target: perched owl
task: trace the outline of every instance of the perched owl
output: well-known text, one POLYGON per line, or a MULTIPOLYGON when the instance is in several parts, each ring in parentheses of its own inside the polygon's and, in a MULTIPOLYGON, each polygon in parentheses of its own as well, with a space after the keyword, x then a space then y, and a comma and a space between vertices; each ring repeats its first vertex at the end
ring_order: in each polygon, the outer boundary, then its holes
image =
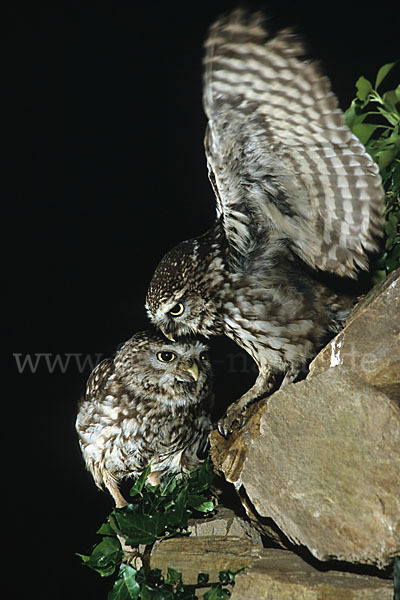
POLYGON ((180 341, 174 344, 157 332, 145 331, 136 334, 122 346, 113 358, 102 361, 94 370, 88 380, 85 396, 79 405, 76 427, 82 452, 88 469, 91 473, 98 487, 106 487, 114 499, 117 507, 125 506, 126 502, 117 485, 126 477, 139 475, 147 465, 151 464, 150 482, 155 485, 167 473, 188 472, 205 458, 209 433, 213 427, 209 416, 212 402, 211 369, 205 345, 197 341, 180 341))
POLYGON ((220 432, 227 433, 249 403, 296 378, 316 353, 343 325, 353 300, 334 291, 323 272, 355 279, 358 269, 367 269, 367 252, 376 250, 376 240, 382 230, 383 192, 377 167, 360 143, 345 125, 344 117, 328 80, 315 63, 306 59, 303 43, 287 28, 272 36, 266 29, 260 14, 246 15, 242 10, 236 10, 212 26, 205 45, 204 74, 204 107, 208 120, 205 143, 210 180, 217 199, 217 218, 212 228, 199 238, 183 242, 164 256, 155 272, 148 291, 146 306, 151 320, 171 339, 184 334, 226 334, 250 354, 258 366, 259 374, 254 386, 237 402, 233 404, 220 424, 220 432))

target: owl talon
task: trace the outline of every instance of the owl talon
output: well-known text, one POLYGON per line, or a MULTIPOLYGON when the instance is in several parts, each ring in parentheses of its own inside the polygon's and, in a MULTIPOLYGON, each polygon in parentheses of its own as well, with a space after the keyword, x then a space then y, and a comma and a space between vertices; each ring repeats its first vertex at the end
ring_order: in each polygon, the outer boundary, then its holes
POLYGON ((217 426, 219 432, 223 437, 227 439, 233 432, 240 429, 244 425, 245 421, 245 417, 242 411, 238 410, 235 406, 232 410, 228 410, 226 415, 221 419, 219 421, 217 426))
POLYGON ((229 432, 226 428, 224 423, 221 420, 219 423, 218 421, 217 427, 219 434, 226 439, 229 437, 229 432))

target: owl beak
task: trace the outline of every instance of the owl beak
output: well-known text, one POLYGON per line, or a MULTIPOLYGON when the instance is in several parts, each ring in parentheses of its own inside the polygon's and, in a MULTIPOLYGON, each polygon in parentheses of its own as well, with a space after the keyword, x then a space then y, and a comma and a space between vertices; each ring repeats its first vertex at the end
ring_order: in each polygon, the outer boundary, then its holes
POLYGON ((199 377, 199 370, 198 366, 196 362, 192 362, 185 370, 189 372, 195 381, 197 382, 199 377))
POLYGON ((166 331, 163 331, 163 333, 167 339, 168 339, 173 342, 176 342, 175 338, 172 335, 172 334, 166 331))

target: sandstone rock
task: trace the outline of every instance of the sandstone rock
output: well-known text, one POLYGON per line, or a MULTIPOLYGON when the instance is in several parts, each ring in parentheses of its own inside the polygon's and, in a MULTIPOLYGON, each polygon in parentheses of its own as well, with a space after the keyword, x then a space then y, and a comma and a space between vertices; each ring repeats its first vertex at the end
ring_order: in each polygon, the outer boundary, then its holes
POLYGON ((236 583, 230 600, 362 600, 393 600, 393 583, 374 577, 333 571, 321 572, 306 563, 293 553, 280 550, 265 549, 262 553, 260 560, 254 562, 243 572, 236 576, 236 583))
POLYGON ((174 568, 182 573, 184 582, 190 584, 196 584, 198 572, 210 573, 210 581, 218 581, 219 570, 230 568, 237 570, 246 565, 246 570, 236 576, 236 584, 231 595, 232 600, 359 600, 392 600, 393 592, 392 582, 369 576, 364 576, 334 571, 320 572, 291 552, 273 549, 262 549, 243 539, 232 537, 195 537, 166 540, 157 545, 153 551, 150 560, 150 568, 160 568, 165 575, 168 567, 174 568))
POLYGON ((331 559, 384 566, 390 563, 393 556, 400 553, 400 410, 396 403, 373 386, 341 369, 329 369, 309 379, 289 386, 253 406, 251 418, 243 428, 225 441, 216 431, 211 437, 213 462, 236 487, 243 486, 256 511, 263 517, 270 517, 293 543, 306 546, 319 561, 331 559))
POLYGON ((345 328, 321 351, 311 364, 309 378, 330 368, 344 368, 371 384, 378 387, 388 395, 400 401, 400 269, 397 269, 378 285, 374 287, 368 295, 358 303, 348 318, 345 328))
POLYGON ((169 566, 182 573, 184 582, 190 584, 197 583, 198 572, 208 573, 211 581, 218 581, 218 575, 220 571, 230 568, 237 570, 256 561, 261 557, 263 549, 255 545, 251 541, 232 536, 228 538, 224 537, 205 536, 196 538, 191 536, 187 538, 172 538, 155 545, 150 558, 150 568, 160 568, 165 574, 169 566))
POLYGON ((238 516, 230 509, 220 506, 214 516, 208 519, 202 518, 189 520, 189 525, 188 530, 193 536, 202 537, 208 536, 225 537, 232 537, 244 539, 250 541, 254 544, 262 546, 261 534, 248 522, 238 516))

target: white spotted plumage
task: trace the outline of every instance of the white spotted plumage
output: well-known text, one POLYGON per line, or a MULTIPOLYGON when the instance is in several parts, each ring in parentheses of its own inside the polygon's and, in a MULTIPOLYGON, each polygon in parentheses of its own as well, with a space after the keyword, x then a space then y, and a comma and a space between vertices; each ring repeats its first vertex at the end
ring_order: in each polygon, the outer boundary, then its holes
POLYGON ((207 445, 208 434, 211 430, 210 412, 212 408, 211 367, 206 354, 206 345, 194 340, 173 343, 156 332, 139 332, 122 346, 113 359, 106 359, 97 366, 89 378, 85 395, 79 406, 76 427, 82 452, 87 466, 98 487, 107 487, 118 507, 126 504, 118 486, 124 478, 138 475, 147 465, 151 465, 150 481, 155 483, 168 473, 187 472, 199 463, 207 445), (160 360, 159 354, 174 354, 174 359, 167 363, 160 360))

